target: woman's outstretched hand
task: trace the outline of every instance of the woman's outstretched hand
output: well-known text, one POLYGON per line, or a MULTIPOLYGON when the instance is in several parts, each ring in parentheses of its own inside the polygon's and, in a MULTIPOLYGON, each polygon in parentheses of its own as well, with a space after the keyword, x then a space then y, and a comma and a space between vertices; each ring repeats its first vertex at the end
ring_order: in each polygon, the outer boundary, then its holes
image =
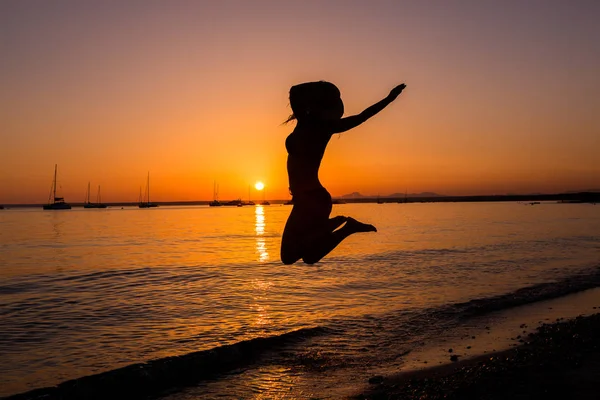
POLYGON ((393 101, 394 100, 398 97, 405 88, 406 86, 405 84, 401 84, 397 86, 390 91, 388 98, 393 101))

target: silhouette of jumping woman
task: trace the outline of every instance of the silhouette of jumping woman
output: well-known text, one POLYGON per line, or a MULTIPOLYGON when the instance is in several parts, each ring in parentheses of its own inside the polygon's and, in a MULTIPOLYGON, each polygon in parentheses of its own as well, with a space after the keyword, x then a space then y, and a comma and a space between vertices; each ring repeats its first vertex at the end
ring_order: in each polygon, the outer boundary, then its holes
POLYGON ((293 208, 285 226, 281 247, 281 259, 284 264, 292 264, 301 259, 308 264, 314 264, 330 252, 349 235, 360 232, 376 232, 376 227, 358 221, 350 217, 340 216, 329 218, 332 208, 332 197, 319 181, 318 172, 327 144, 333 134, 345 132, 361 124, 381 111, 398 97, 407 85, 401 84, 392 89, 387 97, 364 110, 360 114, 343 118, 344 108, 339 89, 330 82, 320 81, 299 84, 292 87, 289 95, 290 105, 293 113, 285 123, 296 120, 297 124, 293 131, 287 138, 285 143, 288 154, 287 165, 290 191, 292 195, 293 208))

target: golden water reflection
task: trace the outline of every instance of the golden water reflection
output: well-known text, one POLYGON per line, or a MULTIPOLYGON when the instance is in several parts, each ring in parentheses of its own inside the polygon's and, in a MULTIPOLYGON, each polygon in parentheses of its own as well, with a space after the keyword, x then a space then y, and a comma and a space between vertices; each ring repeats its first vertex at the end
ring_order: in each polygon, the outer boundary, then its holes
POLYGON ((264 207, 259 205, 255 206, 255 221, 256 243, 256 252, 258 255, 258 262, 267 262, 269 259, 269 255, 266 244, 264 236, 266 224, 265 220, 264 207))
POLYGON ((270 291, 274 284, 273 282, 260 279, 253 279, 251 283, 254 303, 251 306, 254 312, 255 320, 253 324, 256 327, 265 328, 273 324, 269 310, 270 308, 269 303, 270 303, 269 299, 270 291))

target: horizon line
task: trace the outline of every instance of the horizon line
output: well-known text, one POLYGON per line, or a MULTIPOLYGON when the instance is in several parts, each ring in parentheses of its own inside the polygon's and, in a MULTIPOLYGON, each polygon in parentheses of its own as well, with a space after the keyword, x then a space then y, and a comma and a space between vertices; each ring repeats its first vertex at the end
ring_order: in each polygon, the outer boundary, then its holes
MULTIPOLYGON (((573 191, 553 193, 537 193, 515 194, 497 194, 485 195, 481 194, 469 195, 442 195, 431 192, 422 192, 434 195, 414 196, 419 194, 412 193, 411 202, 417 202, 417 200, 426 199, 434 200, 436 202, 441 202, 446 199, 480 199, 486 201, 482 199, 507 198, 524 198, 547 197, 552 197, 547 200, 554 200, 562 196, 573 196, 591 194, 596 194, 600 197, 600 190, 587 190, 583 191, 573 191)), ((351 202, 364 200, 393 199, 401 200, 405 198, 404 196, 380 195, 360 195, 360 197, 343 197, 349 195, 342 195, 340 196, 331 196, 335 200, 347 200, 351 202)), ((152 201, 153 203, 165 205, 206 205, 215 200, 167 200, 163 201, 152 201)), ((2 206, 23 207, 40 207, 48 203, 0 203, 2 206)), ((113 201, 101 203, 110 206, 134 206, 139 204, 139 201, 113 201)), ((289 202, 292 199, 264 199, 277 204, 289 202)), ((69 204, 76 207, 83 206, 86 202, 74 202, 69 204)), ((242 200, 238 198, 230 200, 218 200, 222 203, 229 201, 242 200)))

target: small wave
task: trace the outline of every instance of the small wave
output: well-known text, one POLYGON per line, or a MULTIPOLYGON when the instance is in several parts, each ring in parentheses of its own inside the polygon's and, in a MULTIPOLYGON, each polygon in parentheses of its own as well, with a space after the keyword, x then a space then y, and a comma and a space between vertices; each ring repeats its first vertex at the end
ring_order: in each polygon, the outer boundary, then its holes
POLYGON ((17 282, 12 284, 0 285, 0 295, 11 295, 23 293, 28 292, 34 290, 40 286, 33 282, 17 282))
POLYGON ((521 288, 511 292, 494 296, 478 298, 463 302, 449 304, 438 307, 419 310, 404 309, 397 313, 378 316, 378 321, 386 320, 393 325, 398 324, 397 328, 407 323, 411 327, 410 331, 419 332, 424 329, 429 329, 433 326, 442 326, 446 323, 456 323, 495 312, 534 303, 557 298, 595 288, 600 286, 600 266, 592 270, 567 277, 561 280, 533 285, 521 288))
POLYGON ((460 314, 464 318, 481 315, 514 307, 556 298, 594 288, 600 286, 600 267, 594 271, 568 277, 562 280, 553 282, 539 284, 522 288, 506 294, 486 298, 474 299, 467 302, 452 305, 460 314))
POLYGON ((82 282, 93 281, 101 279, 108 279, 118 277, 123 277, 143 275, 147 275, 152 270, 146 266, 145 268, 127 269, 100 271, 78 275, 64 276, 58 277, 54 280, 67 281, 80 281, 82 282))
POLYGON ((312 327, 295 330, 279 335, 251 339, 232 344, 178 356, 162 358, 117 369, 64 382, 54 387, 38 389, 29 392, 8 397, 4 400, 49 400, 86 399, 90 400, 101 399, 144 399, 174 388, 186 386, 257 362, 267 352, 326 333, 327 329, 322 327, 312 327))

